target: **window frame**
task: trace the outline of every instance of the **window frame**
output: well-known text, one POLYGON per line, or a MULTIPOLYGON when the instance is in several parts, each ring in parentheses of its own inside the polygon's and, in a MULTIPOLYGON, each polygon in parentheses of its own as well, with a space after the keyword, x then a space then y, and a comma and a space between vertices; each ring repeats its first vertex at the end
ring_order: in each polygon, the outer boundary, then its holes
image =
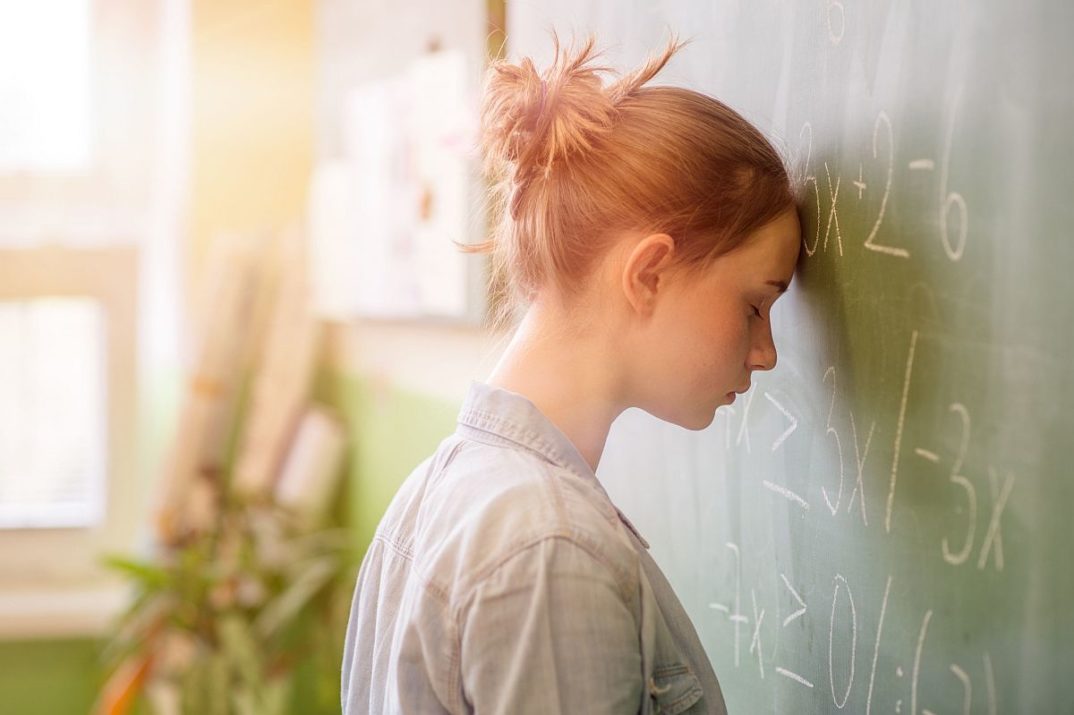
POLYGON ((146 224, 152 197, 154 160, 162 92, 157 82, 165 60, 160 51, 166 33, 161 20, 174 0, 160 0, 144 3, 131 0, 90 0, 90 113, 91 129, 89 166, 79 171, 40 170, 0 171, 0 246, 31 244, 51 240, 91 242, 109 241, 118 235, 130 235, 146 224))
POLYGON ((128 552, 144 519, 143 499, 138 497, 147 487, 138 480, 139 437, 138 400, 137 324, 139 249, 132 244, 94 248, 47 247, 24 249, 0 249, 0 300, 21 300, 55 296, 92 298, 101 304, 106 328, 106 379, 108 383, 106 429, 106 478, 103 522, 98 526, 13 528, 0 530, 0 637, 40 634, 72 634, 100 632, 123 599, 126 587, 100 564, 103 554, 128 552))

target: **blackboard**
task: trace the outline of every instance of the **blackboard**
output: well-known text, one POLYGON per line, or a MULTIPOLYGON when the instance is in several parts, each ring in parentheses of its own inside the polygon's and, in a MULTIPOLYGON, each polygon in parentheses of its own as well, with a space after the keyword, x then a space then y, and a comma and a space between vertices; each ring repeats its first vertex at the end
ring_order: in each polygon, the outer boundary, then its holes
POLYGON ((631 409, 616 421, 597 475, 647 538, 698 629, 734 713, 1074 713, 1074 482, 1068 450, 1074 440, 1074 240, 1074 112, 1073 5, 1059 2, 839 2, 558 0, 508 4, 508 55, 532 55, 540 68, 550 60, 549 28, 565 37, 594 30, 614 67, 633 68, 674 31, 693 40, 657 80, 705 91, 734 106, 774 139, 800 171, 805 191, 805 252, 792 289, 773 313, 780 364, 702 432, 688 432, 631 409))

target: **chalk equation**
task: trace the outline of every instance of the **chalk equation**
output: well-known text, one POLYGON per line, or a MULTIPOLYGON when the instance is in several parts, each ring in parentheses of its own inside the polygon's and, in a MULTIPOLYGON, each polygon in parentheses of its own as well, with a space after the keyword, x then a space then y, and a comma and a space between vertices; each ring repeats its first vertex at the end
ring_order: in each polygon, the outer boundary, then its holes
MULTIPOLYGON (((893 580, 888 576, 877 610, 875 635, 871 638, 872 654, 867 678, 856 670, 860 618, 851 584, 843 574, 836 573, 832 579, 830 605, 827 611, 827 687, 834 706, 840 710, 846 707, 856 686, 865 688, 865 714, 872 714, 879 659, 893 580), (836 631, 848 634, 844 640, 835 638, 836 631)), ((734 593, 732 603, 710 602, 708 608, 724 615, 733 628, 733 650, 735 667, 741 664, 740 651, 744 636, 749 638, 748 655, 754 657, 760 678, 766 678, 764 650, 766 609, 759 600, 756 588, 749 588, 751 610, 749 614, 742 612, 741 550, 737 544, 729 541, 726 546, 734 561, 734 593)), ((910 715, 937 715, 924 706, 920 685, 930 626, 935 612, 928 608, 922 615, 912 653, 904 654, 909 668, 897 663, 891 673, 896 683, 905 683, 902 693, 907 697, 895 697, 892 706, 895 713, 906 712, 910 715)), ((973 707, 975 682, 990 715, 998 713, 995 676, 990 653, 984 649, 972 666, 962 662, 947 662, 947 670, 953 678, 952 687, 958 688, 963 714, 968 715, 973 707)), ((772 672, 789 682, 809 690, 816 690, 825 674, 808 671, 801 662, 791 662, 784 657, 770 665, 772 672)), ((810 617, 811 609, 801 592, 783 572, 778 575, 784 587, 783 599, 793 610, 783 619, 779 628, 787 628, 800 619, 810 617)))
MULTIPOLYGON (((998 573, 1004 570, 1003 516, 1017 482, 1014 472, 972 455, 973 413, 965 400, 944 399, 942 418, 926 438, 910 428, 910 405, 931 399, 931 393, 920 388, 916 369, 930 337, 910 324, 893 370, 882 381, 890 385, 887 414, 863 415, 843 388, 844 370, 832 363, 814 373, 825 400, 816 416, 804 414, 780 390, 759 381, 739 405, 725 407, 723 444, 728 453, 755 459, 797 447, 801 439, 819 445, 832 462, 806 477, 791 470, 764 470, 765 477, 746 483, 769 493, 773 505, 806 520, 848 519, 868 531, 885 536, 899 532, 900 476, 909 469, 934 480, 945 495, 939 506, 952 509, 938 531, 920 534, 928 544, 923 555, 946 568, 998 573), (755 430, 758 422, 767 426, 762 435, 755 430)), ((957 657, 928 659, 930 633, 946 612, 927 607, 907 616, 917 625, 910 649, 884 650, 885 626, 895 575, 887 573, 882 596, 875 602, 863 601, 847 571, 831 573, 828 589, 812 593, 781 570, 778 574, 779 593, 743 583, 743 550, 740 542, 725 542, 734 592, 707 605, 728 623, 735 668, 754 664, 761 679, 772 678, 814 692, 826 690, 835 709, 846 709, 856 691, 867 715, 874 711, 879 676, 890 683, 885 712, 934 715, 922 686, 923 671, 942 669, 946 703, 958 700, 962 712, 999 712, 995 673, 989 648, 963 649, 957 657), (819 621, 828 631, 826 658, 809 657, 779 645, 779 632, 819 621), (859 649, 872 653, 859 665, 859 649)), ((851 178, 840 175, 825 161, 814 167, 813 126, 804 122, 799 134, 805 159, 804 182, 815 206, 813 226, 804 226, 803 250, 807 261, 823 255, 840 262, 853 250, 910 262, 922 248, 886 226, 897 172, 905 171, 932 182, 932 198, 926 207, 936 228, 934 237, 950 265, 962 261, 970 246, 968 201, 951 183, 950 162, 961 92, 952 93, 938 157, 918 156, 900 162, 891 118, 882 110, 873 118, 871 138, 851 178), (874 196, 860 236, 844 230, 842 202, 859 201, 874 196)), ((844 28, 844 11, 841 3, 828 3, 832 44, 838 44, 844 28)))

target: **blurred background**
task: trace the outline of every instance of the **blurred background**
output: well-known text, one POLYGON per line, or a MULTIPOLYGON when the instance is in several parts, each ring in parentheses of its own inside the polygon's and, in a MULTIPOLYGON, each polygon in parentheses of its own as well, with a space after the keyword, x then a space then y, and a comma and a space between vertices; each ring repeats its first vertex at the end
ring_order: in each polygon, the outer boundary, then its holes
POLYGON ((0 702, 5 713, 338 713, 339 664, 347 610, 359 562, 380 515, 402 478, 450 432, 469 381, 491 371, 507 335, 488 326, 495 300, 484 257, 462 255, 452 243, 483 240, 488 222, 473 144, 480 78, 489 58, 505 53, 505 0, 391 2, 363 0, 0 0, 0 702))

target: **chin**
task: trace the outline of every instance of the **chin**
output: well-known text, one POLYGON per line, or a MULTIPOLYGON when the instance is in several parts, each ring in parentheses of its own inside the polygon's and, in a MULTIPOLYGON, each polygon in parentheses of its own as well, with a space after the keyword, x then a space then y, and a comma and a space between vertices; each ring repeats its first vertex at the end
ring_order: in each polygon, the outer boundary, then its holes
POLYGON ((714 422, 716 410, 721 404, 715 407, 707 406, 694 413, 687 415, 676 415, 673 417, 660 417, 664 420, 682 428, 693 431, 702 431, 708 428, 714 422))
POLYGON ((653 405, 646 406, 635 405, 652 416, 679 427, 693 431, 702 431, 709 427, 714 421, 717 408, 729 404, 726 399, 716 404, 709 403, 702 405, 693 405, 691 410, 684 410, 681 405, 678 409, 670 405, 657 406, 653 405))

